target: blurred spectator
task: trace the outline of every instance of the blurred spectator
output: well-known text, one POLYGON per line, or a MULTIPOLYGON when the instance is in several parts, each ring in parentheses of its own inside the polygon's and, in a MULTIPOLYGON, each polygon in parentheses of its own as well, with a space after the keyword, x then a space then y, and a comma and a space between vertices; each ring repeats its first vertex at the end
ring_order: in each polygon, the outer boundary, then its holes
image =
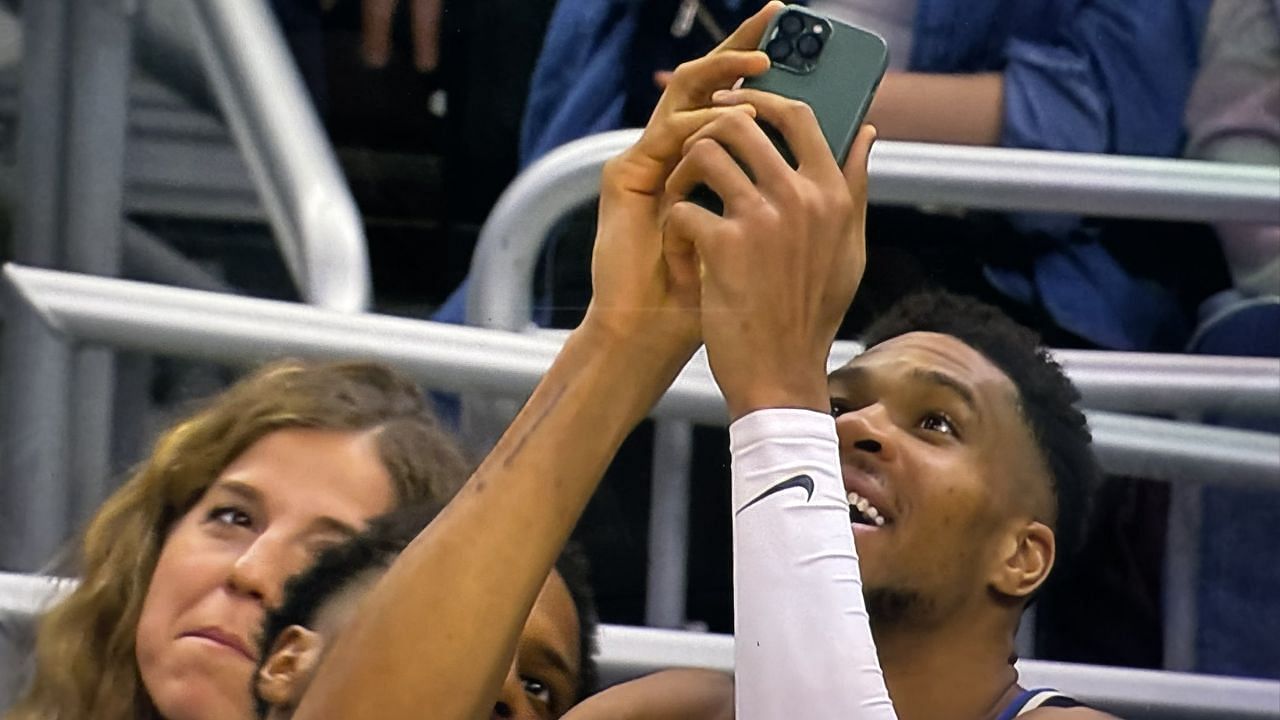
MULTIPOLYGON (((868 118, 889 138, 1069 151, 1162 156, 1176 156, 1182 147, 1182 112, 1197 64, 1199 38, 1210 0, 1059 0, 904 3, 869 0, 812 0, 813 9, 868 27, 889 38, 892 66, 868 118)), ((863 288, 854 307, 853 331, 898 296, 922 284, 940 284, 997 300, 1021 320, 1041 326, 1051 342, 1129 350, 1181 348, 1189 333, 1188 311, 1204 296, 1197 280, 1182 277, 1199 259, 1169 263, 1115 246, 1138 243, 1145 228, 1122 224, 1085 223, 1077 216, 969 214, 963 222, 883 210, 872 215, 871 243, 888 256, 879 264, 900 267, 900 278, 863 288)), ((757 0, 658 0, 641 4, 624 0, 563 0, 556 9, 534 77, 521 138, 522 166, 568 140, 608 129, 642 124, 657 97, 653 73, 670 68, 716 41, 714 30, 759 4, 757 0), (701 7, 688 33, 677 38, 681 9, 691 4, 701 7)), ((574 305, 580 283, 559 279, 554 306, 574 305), (558 291, 569 284, 569 297, 558 291)), ((1159 232, 1168 248, 1171 241, 1163 226, 1159 232)))
MULTIPOLYGON (((1196 671, 1280 678, 1280 647, 1258 639, 1280 636, 1280 610, 1274 599, 1280 592, 1280 564, 1257 561, 1270 556, 1280 542, 1280 492, 1270 488, 1210 487, 1200 492, 1200 520, 1198 525, 1200 582, 1195 600, 1199 622, 1194 643, 1196 671)), ((1188 133, 1187 156, 1201 159, 1272 166, 1280 185, 1280 2, 1280 0, 1218 0, 1212 9, 1202 50, 1202 69, 1196 80, 1186 114, 1188 133)), ((1206 354, 1280 357, 1280 211, 1277 207, 1275 224, 1220 223, 1215 227, 1230 267, 1234 288, 1211 299, 1202 310, 1203 321, 1190 350, 1206 354)), ((1216 416, 1211 421, 1280 433, 1280 421, 1216 416)))
MULTIPOLYGON (((1202 68, 1196 79, 1186 111, 1188 138, 1186 157, 1224 162, 1280 166, 1280 0, 1218 0, 1212 10, 1202 50, 1202 68)), ((1235 289, 1244 296, 1280 295, 1280 208, 1274 225, 1221 223, 1216 226, 1230 268, 1235 289)))

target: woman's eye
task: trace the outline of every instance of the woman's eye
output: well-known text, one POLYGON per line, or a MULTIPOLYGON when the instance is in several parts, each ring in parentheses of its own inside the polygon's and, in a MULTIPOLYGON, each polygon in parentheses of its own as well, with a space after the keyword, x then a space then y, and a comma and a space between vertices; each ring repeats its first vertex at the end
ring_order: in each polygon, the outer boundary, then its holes
POLYGON ((831 409, 830 412, 833 417, 838 417, 847 412, 853 410, 845 402, 832 399, 830 405, 831 409))
POLYGON ((546 706, 550 706, 552 699, 550 685, 535 678, 524 677, 522 680, 524 691, 533 698, 546 706))
POLYGON ((252 517, 246 512, 234 506, 222 506, 211 509, 207 517, 208 520, 229 526, 244 527, 250 527, 253 522, 252 517))
POLYGON ((954 424, 946 414, 942 413, 930 413, 922 418, 919 425, 921 429, 955 436, 957 433, 954 424))

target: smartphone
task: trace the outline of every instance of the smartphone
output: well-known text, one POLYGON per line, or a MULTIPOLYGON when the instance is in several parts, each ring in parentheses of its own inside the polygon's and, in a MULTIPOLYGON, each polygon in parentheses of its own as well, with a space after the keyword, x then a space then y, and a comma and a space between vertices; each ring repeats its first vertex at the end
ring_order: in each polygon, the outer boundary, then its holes
MULTIPOLYGON (((760 47, 770 58, 771 66, 764 74, 744 80, 743 86, 770 92, 806 103, 812 108, 837 164, 843 167, 850 149, 887 67, 889 51, 884 40, 872 32, 824 17, 797 5, 789 5, 775 16, 762 37, 760 47)), ((699 186, 690 195, 690 199, 720 214, 724 210, 719 197, 707 187, 699 186)), ((762 122, 762 127, 786 160, 795 168, 797 164, 778 131, 762 122)))

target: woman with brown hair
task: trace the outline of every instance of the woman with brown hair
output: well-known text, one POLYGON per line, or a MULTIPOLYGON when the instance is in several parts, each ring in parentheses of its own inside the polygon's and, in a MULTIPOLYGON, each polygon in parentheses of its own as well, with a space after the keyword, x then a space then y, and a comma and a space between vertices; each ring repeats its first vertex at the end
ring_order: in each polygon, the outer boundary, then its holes
POLYGON ((430 414, 417 387, 384 366, 370 363, 313 364, 285 362, 263 368, 213 399, 207 407, 163 433, 151 454, 91 520, 82 539, 77 560, 78 588, 44 615, 38 626, 32 683, 7 720, 251 718, 250 680, 256 660, 256 640, 265 610, 278 602, 285 579, 307 566, 315 553, 358 532, 368 519, 395 506, 424 499, 447 500, 470 471, 457 444, 430 414))

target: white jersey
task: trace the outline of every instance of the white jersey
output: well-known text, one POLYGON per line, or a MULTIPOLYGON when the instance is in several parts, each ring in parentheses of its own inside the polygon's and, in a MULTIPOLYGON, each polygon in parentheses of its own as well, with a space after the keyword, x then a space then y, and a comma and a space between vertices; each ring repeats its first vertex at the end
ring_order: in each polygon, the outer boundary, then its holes
POLYGON ((733 539, 735 618, 735 706, 738 720, 821 719, 896 720, 871 635, 840 465, 834 418, 807 410, 772 409, 753 412, 730 426, 733 482, 733 539))

